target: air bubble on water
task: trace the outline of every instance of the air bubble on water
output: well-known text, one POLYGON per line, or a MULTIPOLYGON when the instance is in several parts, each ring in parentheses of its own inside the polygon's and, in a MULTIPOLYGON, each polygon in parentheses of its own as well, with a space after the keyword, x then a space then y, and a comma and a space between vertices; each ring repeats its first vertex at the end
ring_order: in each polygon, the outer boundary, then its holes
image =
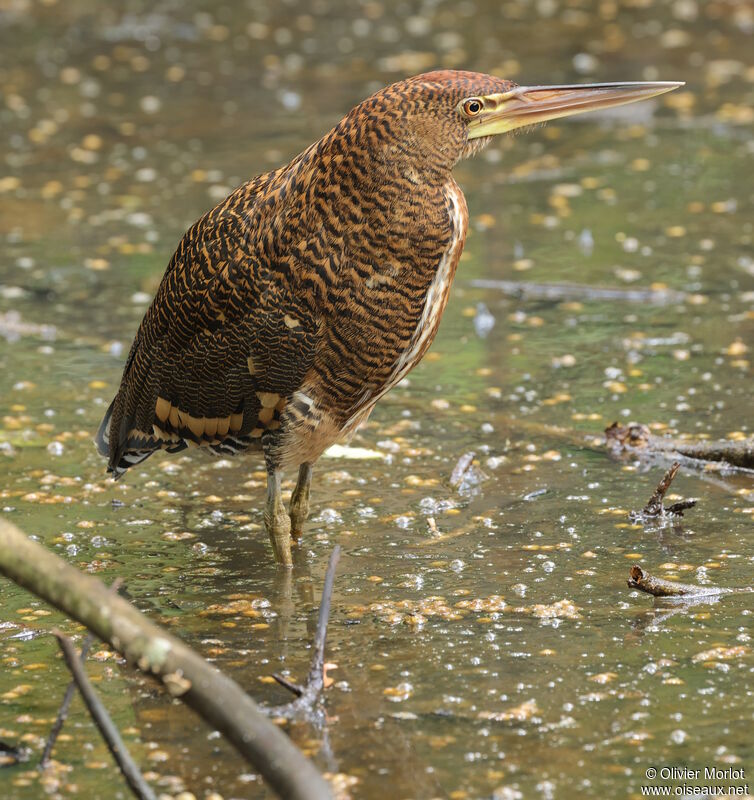
POLYGON ((332 508, 323 508, 316 520, 316 521, 325 523, 326 524, 338 524, 343 522, 342 517, 338 511, 332 508))
POLYGON ((495 318, 484 303, 479 302, 476 307, 476 312, 473 321, 475 331, 478 337, 483 339, 487 337, 495 325, 495 318))
POLYGON ((284 109, 288 111, 294 111, 299 109, 301 105, 302 99, 300 93, 288 90, 282 92, 280 95, 280 101, 284 109))
POLYGON ((47 446, 47 452, 54 456, 59 456, 63 455, 64 451, 64 447, 62 443, 57 441, 52 441, 47 446))

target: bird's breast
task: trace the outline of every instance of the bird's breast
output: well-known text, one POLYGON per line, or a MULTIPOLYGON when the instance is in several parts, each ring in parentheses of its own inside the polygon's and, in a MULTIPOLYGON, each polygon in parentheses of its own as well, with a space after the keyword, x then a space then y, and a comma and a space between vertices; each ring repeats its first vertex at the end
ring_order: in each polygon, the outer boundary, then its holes
POLYGON ((433 277, 421 301, 421 314, 403 349, 394 356, 389 369, 378 386, 366 387, 355 404, 346 428, 350 429, 361 420, 366 412, 385 394, 407 375, 410 370, 419 362, 431 344, 438 330, 441 317, 447 304, 453 279, 460 257, 467 232, 468 214, 465 198, 459 186, 451 178, 443 188, 443 196, 446 206, 450 233, 447 246, 440 258, 433 277))
POLYGON ((467 229, 468 213, 464 196, 457 184, 452 180, 447 183, 443 193, 446 201, 451 233, 448 246, 441 258, 435 275, 425 296, 422 313, 407 348, 398 359, 386 391, 399 381, 417 364, 431 344, 437 332, 441 317, 447 304, 452 283, 464 243, 467 229))
POLYGON ((415 215, 406 214, 391 222, 407 229, 399 231, 389 224, 371 229, 374 246, 374 258, 353 259, 347 279, 341 274, 329 294, 329 306, 338 311, 322 328, 315 359, 300 389, 306 398, 306 405, 292 403, 287 411, 284 461, 291 464, 316 459, 324 449, 338 439, 348 438, 368 415, 376 402, 402 379, 421 359, 434 339, 448 298, 467 232, 468 214, 465 200, 459 187, 451 178, 434 197, 432 209, 424 208, 425 218, 417 225, 415 215), (390 244, 381 251, 382 243, 390 244))

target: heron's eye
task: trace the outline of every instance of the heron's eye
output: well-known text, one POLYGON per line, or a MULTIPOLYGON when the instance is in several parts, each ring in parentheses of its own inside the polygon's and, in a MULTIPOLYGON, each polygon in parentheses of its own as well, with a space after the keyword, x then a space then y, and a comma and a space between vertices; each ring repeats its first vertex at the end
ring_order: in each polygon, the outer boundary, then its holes
POLYGON ((482 102, 476 98, 472 98, 465 101, 462 108, 465 115, 469 117, 476 117, 482 110, 482 102))

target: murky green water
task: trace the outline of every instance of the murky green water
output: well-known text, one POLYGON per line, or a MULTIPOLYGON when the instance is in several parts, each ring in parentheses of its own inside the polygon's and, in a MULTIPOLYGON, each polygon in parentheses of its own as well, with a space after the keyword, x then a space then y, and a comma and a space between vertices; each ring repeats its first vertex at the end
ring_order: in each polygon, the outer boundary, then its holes
MULTIPOLYGON (((4 145, 0 164, 1 500, 4 515, 76 565, 109 581, 122 575, 134 602, 217 662, 265 704, 285 699, 268 677, 280 669, 304 677, 322 579, 333 544, 343 545, 327 648, 335 684, 327 691, 327 731, 297 726, 290 735, 357 798, 639 796, 647 767, 737 767, 754 779, 752 608, 747 594, 670 614, 625 586, 629 565, 639 561, 649 572, 729 586, 752 583, 752 480, 684 472, 672 489, 701 500, 679 527, 660 530, 630 527, 626 512, 644 505, 662 471, 615 461, 584 440, 615 420, 633 419, 712 438, 751 430, 751 358, 754 292, 752 249, 752 5, 732 2, 446 2, 124 3, 109 9, 95 3, 0 1, 0 121, 4 145), (381 84, 436 65, 471 68, 533 83, 585 80, 686 79, 687 90, 612 115, 585 117, 512 138, 456 169, 472 213, 472 231, 440 334, 423 364, 380 404, 353 444, 384 454, 379 460, 323 459, 316 472, 313 519, 291 580, 275 568, 261 526, 263 475, 256 461, 156 456, 117 487, 108 482, 90 439, 118 383, 125 352, 179 236, 188 224, 243 179, 286 160, 329 128, 351 105, 381 84), (686 295, 671 303, 514 298, 472 282, 500 279, 647 288, 656 284, 686 295), (487 479, 459 493, 448 482, 455 462, 472 449, 487 479), (233 595, 258 600, 248 616, 205 612, 233 595)), ((100 650, 88 668, 152 782, 163 791, 252 799, 266 792, 235 754, 185 710, 100 650)), ((68 679, 47 631, 55 624, 77 629, 5 581, 0 584, 0 739, 40 747, 68 679)), ((22 800, 42 795, 112 798, 126 791, 79 704, 55 753, 64 767, 42 780, 29 765, 1 771, 2 796, 22 800)))

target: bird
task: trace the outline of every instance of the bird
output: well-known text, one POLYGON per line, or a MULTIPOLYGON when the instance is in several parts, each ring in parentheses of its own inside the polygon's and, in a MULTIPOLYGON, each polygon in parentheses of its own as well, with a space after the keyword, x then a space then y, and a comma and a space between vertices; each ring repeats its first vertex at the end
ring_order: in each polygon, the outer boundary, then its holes
POLYGON ((313 465, 330 445, 350 439, 380 399, 422 359, 437 333, 466 237, 469 216, 464 194, 451 173, 456 163, 480 151, 495 136, 551 120, 653 97, 683 85, 679 82, 636 82, 526 87, 488 74, 444 69, 406 78, 374 93, 347 113, 329 132, 282 167, 248 180, 191 226, 180 241, 132 343, 117 392, 96 434, 95 443, 115 479, 160 449, 173 454, 193 445, 223 457, 254 450, 263 456, 268 477, 263 520, 278 564, 292 566, 292 545, 300 541, 309 511, 313 465), (283 503, 281 485, 285 471, 299 469, 288 511, 283 503))

